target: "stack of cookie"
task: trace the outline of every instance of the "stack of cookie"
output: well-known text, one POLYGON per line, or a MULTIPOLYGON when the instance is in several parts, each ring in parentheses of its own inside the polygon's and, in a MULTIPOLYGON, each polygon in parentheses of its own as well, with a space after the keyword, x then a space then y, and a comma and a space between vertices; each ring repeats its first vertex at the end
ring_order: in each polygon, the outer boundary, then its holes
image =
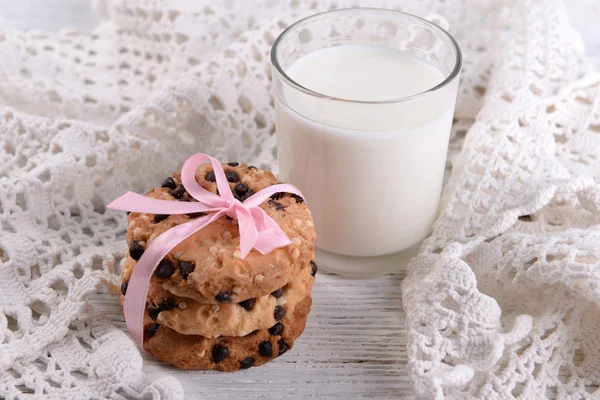
MULTIPOLYGON (((280 226, 293 243, 264 255, 253 249, 242 261, 237 221, 228 217, 220 218, 180 243, 159 263, 150 282, 144 319, 144 348, 157 357, 180 368, 232 371, 262 364, 288 351, 304 329, 312 301, 310 294, 317 270, 314 260, 315 231, 310 212, 302 198, 292 194, 279 193, 260 205, 280 226)), ((200 217, 205 214, 169 215, 147 214, 132 212, 129 216, 127 239, 129 247, 122 278, 121 293, 125 295, 131 274, 147 246, 159 235, 172 227, 200 217)), ((268 186, 279 183, 270 172, 249 166, 230 163, 223 165, 232 193, 241 201, 268 186)), ((159 199, 186 201, 194 201, 181 184, 179 171, 164 181, 161 188, 155 188, 145 195, 159 199)), ((218 193, 214 173, 210 164, 203 164, 196 171, 196 181, 207 190, 218 193)))

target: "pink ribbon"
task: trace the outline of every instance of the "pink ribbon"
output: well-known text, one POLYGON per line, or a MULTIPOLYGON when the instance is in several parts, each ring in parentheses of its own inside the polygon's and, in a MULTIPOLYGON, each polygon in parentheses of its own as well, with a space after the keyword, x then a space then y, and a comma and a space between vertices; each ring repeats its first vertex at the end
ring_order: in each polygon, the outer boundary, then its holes
POLYGON ((269 186, 248 198, 242 203, 233 196, 220 161, 204 154, 197 154, 186 160, 181 173, 181 180, 186 191, 199 202, 185 202, 156 199, 129 192, 110 203, 107 207, 117 210, 157 214, 184 214, 202 212, 210 214, 171 228, 159 236, 146 248, 130 278, 124 300, 124 314, 127 327, 139 347, 143 350, 143 317, 150 278, 158 264, 176 245, 214 221, 225 215, 238 220, 240 235, 240 249, 243 260, 253 248, 264 254, 292 243, 280 227, 259 205, 275 193, 286 192, 302 196, 301 191, 289 184, 280 184, 269 186), (196 168, 206 161, 210 161, 213 167, 217 185, 220 196, 200 187, 195 178, 196 168))

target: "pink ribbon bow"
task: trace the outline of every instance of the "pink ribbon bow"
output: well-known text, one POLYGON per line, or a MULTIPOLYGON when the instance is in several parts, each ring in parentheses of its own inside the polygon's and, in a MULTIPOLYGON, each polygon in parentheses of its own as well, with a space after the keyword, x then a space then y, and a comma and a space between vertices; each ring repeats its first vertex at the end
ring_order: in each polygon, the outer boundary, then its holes
POLYGON ((240 235, 240 248, 242 259, 254 248, 262 254, 268 253, 278 248, 288 246, 291 242, 281 228, 259 205, 275 193, 286 192, 302 196, 301 191, 289 184, 280 184, 269 186, 248 198, 242 203, 233 196, 220 161, 204 154, 197 154, 186 160, 181 173, 181 180, 186 191, 199 202, 184 202, 156 199, 129 192, 110 203, 107 207, 117 210, 157 214, 184 214, 202 212, 210 214, 171 228, 159 236, 146 248, 130 278, 124 300, 124 314, 127 327, 139 347, 143 350, 143 317, 150 278, 159 262, 177 245, 190 236, 224 215, 238 220, 240 235), (206 161, 210 161, 213 167, 217 185, 220 196, 201 187, 194 178, 197 167, 206 161))

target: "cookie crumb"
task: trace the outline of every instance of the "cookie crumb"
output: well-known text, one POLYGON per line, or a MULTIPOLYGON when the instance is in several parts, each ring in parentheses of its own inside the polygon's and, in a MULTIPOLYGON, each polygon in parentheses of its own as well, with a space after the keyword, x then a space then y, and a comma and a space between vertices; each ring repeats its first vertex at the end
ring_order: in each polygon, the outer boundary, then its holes
POLYGON ((296 259, 299 258, 300 254, 300 250, 297 248, 295 248, 292 252, 292 258, 296 259))
POLYGON ((198 357, 203 358, 205 356, 206 352, 205 348, 204 350, 203 350, 200 352, 195 353, 198 357))

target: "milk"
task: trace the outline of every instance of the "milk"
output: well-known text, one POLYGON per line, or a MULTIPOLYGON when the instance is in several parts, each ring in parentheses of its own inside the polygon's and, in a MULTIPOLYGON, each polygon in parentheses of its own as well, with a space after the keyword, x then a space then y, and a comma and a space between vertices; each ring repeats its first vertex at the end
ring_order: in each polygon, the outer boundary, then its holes
POLYGON ((420 95, 443 82, 449 71, 441 71, 403 52, 378 45, 342 45, 312 52, 296 60, 285 72, 290 78, 303 87, 326 97, 311 94, 291 86, 276 87, 276 124, 280 177, 301 189, 311 209, 317 233, 317 245, 320 249, 347 256, 380 256, 394 253, 413 247, 427 236, 437 215, 458 80, 454 81, 440 89, 420 95), (404 101, 393 100, 415 96, 404 101))

